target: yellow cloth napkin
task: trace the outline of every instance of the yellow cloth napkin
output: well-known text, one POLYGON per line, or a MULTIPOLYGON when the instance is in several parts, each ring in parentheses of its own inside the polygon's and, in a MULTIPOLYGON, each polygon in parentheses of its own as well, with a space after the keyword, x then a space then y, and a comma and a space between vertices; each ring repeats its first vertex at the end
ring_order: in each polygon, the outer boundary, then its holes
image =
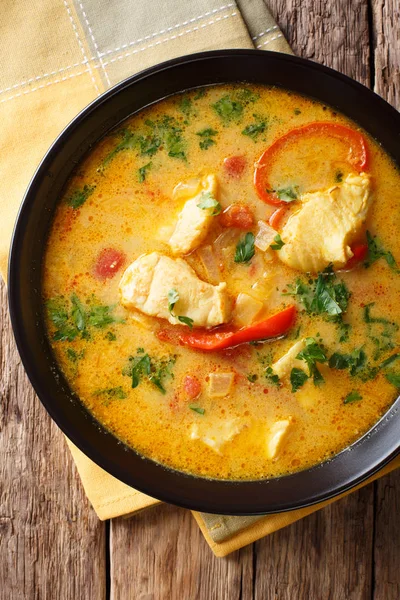
MULTIPOLYGON (((0 74, 0 116, 1 120, 0 149, 0 271, 5 279, 9 245, 16 214, 25 190, 37 165, 54 138, 81 109, 100 93, 129 75, 164 60, 192 52, 222 48, 259 48, 291 53, 290 48, 262 0, 205 0, 150 2, 146 0, 110 0, 100 3, 96 0, 39 0, 33 3, 26 0, 14 0, 3 7, 0 29, 0 49, 3 59, 0 74)), ((306 509, 262 517, 231 517, 193 513, 207 541, 217 556, 223 556, 303 517, 336 499, 306 509)), ((78 449, 68 442, 86 493, 100 519, 131 515, 158 502, 115 479, 91 461, 78 449)), ((375 478, 400 465, 399 457, 373 478, 375 478)))

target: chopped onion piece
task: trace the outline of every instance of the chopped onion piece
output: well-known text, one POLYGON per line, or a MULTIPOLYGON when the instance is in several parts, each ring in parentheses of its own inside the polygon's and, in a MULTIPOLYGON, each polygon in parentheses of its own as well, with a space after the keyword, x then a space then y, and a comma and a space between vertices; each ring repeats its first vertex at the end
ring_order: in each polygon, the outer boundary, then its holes
POLYGON ((200 187, 201 180, 198 178, 193 178, 184 182, 178 183, 175 187, 172 193, 172 197, 174 200, 188 198, 196 195, 200 187))
POLYGON ((208 393, 211 398, 222 397, 227 396, 230 391, 234 381, 235 375, 232 371, 228 373, 209 373, 209 386, 208 393))
POLYGON ((218 265, 214 252, 211 246, 208 245, 199 249, 197 253, 200 259, 205 271, 206 276, 209 282, 213 284, 219 283, 221 274, 218 265))
POLYGON ((266 223, 260 220, 258 223, 259 229, 254 242, 255 246, 262 251, 268 250, 270 246, 274 241, 275 236, 277 235, 277 231, 272 228, 266 223))
POLYGON ((232 246, 235 245, 238 237, 238 230, 233 228, 227 229, 217 237, 213 244, 215 249, 219 251, 232 246))
POLYGON ((251 324, 263 308, 263 303, 260 301, 245 293, 240 293, 238 295, 233 313, 233 317, 234 323, 240 327, 251 324))

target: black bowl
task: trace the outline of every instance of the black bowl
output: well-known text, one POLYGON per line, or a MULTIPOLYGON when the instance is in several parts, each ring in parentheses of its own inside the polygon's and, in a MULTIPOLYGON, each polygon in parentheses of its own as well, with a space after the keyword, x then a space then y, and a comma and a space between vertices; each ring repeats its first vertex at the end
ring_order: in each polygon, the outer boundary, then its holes
POLYGON ((199 86, 242 81, 278 86, 313 97, 337 109, 357 122, 377 140, 400 165, 400 115, 383 100, 368 89, 335 71, 306 60, 278 53, 246 50, 227 50, 203 53, 172 60, 129 78, 102 95, 79 114, 57 139, 44 158, 30 184, 21 207, 13 237, 9 265, 9 301, 13 328, 18 348, 27 373, 40 399, 54 420, 76 446, 95 462, 117 478, 139 490, 166 502, 201 511, 237 515, 271 513, 303 507, 332 497, 363 481, 395 457, 399 451, 400 416, 398 412, 399 398, 373 428, 357 442, 325 463, 289 476, 267 480, 239 482, 211 480, 187 475, 166 468, 141 456, 121 442, 96 421, 71 391, 53 356, 45 331, 41 293, 41 269, 46 240, 57 202, 64 185, 81 159, 100 138, 121 121, 144 107, 169 95, 199 86))

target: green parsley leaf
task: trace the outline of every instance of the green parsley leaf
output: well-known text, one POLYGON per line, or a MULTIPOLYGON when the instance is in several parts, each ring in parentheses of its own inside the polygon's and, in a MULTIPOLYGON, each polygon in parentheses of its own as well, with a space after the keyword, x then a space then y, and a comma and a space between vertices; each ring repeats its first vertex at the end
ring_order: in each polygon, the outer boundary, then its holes
POLYGON ((362 400, 362 395, 361 397, 360 393, 355 390, 353 390, 344 398, 343 403, 346 404, 347 404, 362 400))
POLYGON ((134 149, 137 145, 138 141, 136 135, 127 129, 121 129, 118 133, 122 140, 106 157, 96 171, 101 172, 115 159, 113 158, 122 151, 134 149))
POLYGON ((220 203, 214 198, 210 192, 203 192, 200 197, 200 203, 196 206, 204 210, 208 209, 212 209, 210 213, 211 216, 216 216, 220 213, 222 209, 220 203))
POLYGON ((255 383, 257 381, 258 377, 258 375, 257 374, 253 374, 249 373, 248 375, 247 373, 247 378, 250 383, 255 383))
POLYGON ((279 199, 287 203, 293 202, 293 201, 298 199, 298 188, 296 187, 287 187, 289 188, 285 188, 274 190, 277 195, 279 199))
POLYGON ((190 318, 186 316, 177 316, 178 320, 183 323, 187 325, 190 329, 193 329, 193 319, 190 318))
POLYGON ((204 415, 205 411, 205 409, 200 407, 195 406, 197 405, 190 404, 189 407, 191 410, 201 415, 204 415))
POLYGON ((170 289, 167 295, 168 301, 168 309, 171 314, 176 303, 179 299, 179 295, 176 289, 170 289))
POLYGON ((254 142, 256 142, 260 134, 264 133, 266 129, 266 122, 256 115, 253 115, 255 121, 244 128, 241 133, 246 136, 250 137, 254 142))
POLYGON ((310 377, 301 369, 297 368, 293 368, 291 371, 290 376, 290 380, 292 387, 291 391, 293 392, 291 393, 296 393, 304 384, 308 379, 310 377))
POLYGON ((364 265, 367 269, 374 263, 381 258, 385 260, 390 268, 397 273, 400 273, 400 269, 398 267, 395 259, 393 255, 390 251, 384 249, 380 243, 376 236, 372 236, 368 230, 366 233, 368 248, 368 253, 366 261, 365 260, 364 265))
POLYGON ((274 241, 275 243, 270 245, 270 248, 273 250, 280 250, 285 244, 281 238, 280 234, 278 234, 274 237, 274 241))
POLYGON ((225 124, 227 124, 232 121, 238 121, 241 119, 243 112, 243 105, 239 102, 235 100, 229 95, 225 95, 212 105, 213 108, 217 114, 225 124))
POLYGON ((117 338, 115 334, 113 332, 109 331, 108 331, 105 336, 105 340, 106 339, 109 341, 115 341, 117 338))
POLYGON ((254 244, 255 238, 253 233, 249 232, 237 243, 236 250, 234 260, 235 263, 245 263, 249 262, 255 253, 255 249, 254 244))
POLYGON ((119 387, 104 389, 96 390, 92 395, 97 396, 104 397, 103 404, 107 406, 109 405, 111 401, 116 399, 121 400, 125 399, 128 397, 127 393, 123 390, 122 386, 117 386, 119 387))
POLYGON ((152 162, 151 161, 149 162, 138 169, 138 179, 141 183, 145 181, 147 174, 147 173, 152 166, 152 162))
POLYGON ((400 359, 400 354, 398 353, 396 353, 386 359, 380 363, 379 368, 382 369, 386 368, 399 359, 400 359))
POLYGON ((299 108, 295 108, 293 112, 294 112, 295 115, 297 115, 301 114, 301 110, 299 108))
POLYGON ((74 293, 71 297, 72 307, 72 311, 71 313, 72 319, 76 326, 79 331, 83 331, 86 326, 86 319, 87 317, 85 309, 83 305, 74 293))
POLYGON ((92 185, 84 185, 83 189, 78 189, 71 193, 71 195, 66 198, 66 203, 75 210, 81 207, 92 194, 96 186, 92 185))
POLYGON ((204 129, 199 131, 195 134, 202 138, 199 143, 199 147, 203 150, 205 150, 216 143, 214 139, 214 137, 218 132, 217 130, 210 128, 206 128, 204 129))
POLYGON ((386 376, 387 381, 393 385, 398 388, 400 388, 400 373, 387 373, 386 376))
POLYGON ((268 366, 265 371, 265 376, 270 383, 278 387, 280 387, 280 381, 279 376, 275 373, 274 372, 271 366, 268 366))
POLYGON ((299 360, 304 360, 307 364, 309 371, 309 377, 313 377, 314 385, 319 385, 324 383, 324 379, 317 367, 317 363, 323 363, 327 362, 327 357, 323 346, 319 345, 314 338, 310 337, 305 340, 306 344, 305 348, 302 349, 296 357, 299 360))
POLYGON ((196 100, 200 99, 204 97, 206 93, 206 89, 204 88, 198 88, 198 90, 194 97, 194 100, 196 100))
POLYGON ((192 100, 187 96, 183 96, 180 101, 179 104, 179 110, 187 117, 189 117, 192 111, 193 106, 192 105, 192 100))
POLYGON ((343 180, 343 175, 344 175, 342 171, 338 170, 337 170, 335 174, 335 183, 341 183, 343 180))

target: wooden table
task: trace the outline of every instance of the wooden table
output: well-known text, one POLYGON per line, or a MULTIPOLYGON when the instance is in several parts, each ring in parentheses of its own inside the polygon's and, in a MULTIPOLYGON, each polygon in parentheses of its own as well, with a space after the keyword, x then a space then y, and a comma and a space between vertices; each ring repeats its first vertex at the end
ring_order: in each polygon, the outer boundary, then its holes
MULTIPOLYGON (((327 600, 400 599, 400 470, 291 526, 223 559, 214 558, 189 512, 170 506, 157 507, 128 520, 100 523, 87 500, 61 433, 52 422, 33 392, 16 351, 7 313, 4 285, 1 291, 2 325, 1 329, 0 480, 1 501, 0 516, 0 599, 97 600, 237 600, 327 600)), ((266 0, 296 53, 335 68, 371 87, 395 106, 400 109, 400 0, 266 0)))

